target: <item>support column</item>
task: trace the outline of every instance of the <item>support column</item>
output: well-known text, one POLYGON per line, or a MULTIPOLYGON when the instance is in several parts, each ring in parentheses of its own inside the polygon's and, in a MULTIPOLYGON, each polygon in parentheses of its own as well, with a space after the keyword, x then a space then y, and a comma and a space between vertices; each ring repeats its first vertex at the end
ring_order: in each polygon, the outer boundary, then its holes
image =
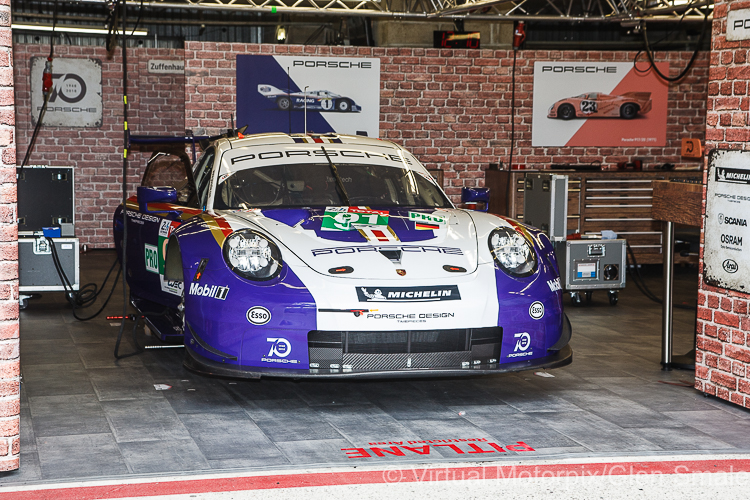
POLYGON ((10 0, 0 0, 0 472, 19 469, 20 453, 20 380, 18 282, 18 260, 16 210, 16 181, 15 164, 16 160, 13 61, 10 0))

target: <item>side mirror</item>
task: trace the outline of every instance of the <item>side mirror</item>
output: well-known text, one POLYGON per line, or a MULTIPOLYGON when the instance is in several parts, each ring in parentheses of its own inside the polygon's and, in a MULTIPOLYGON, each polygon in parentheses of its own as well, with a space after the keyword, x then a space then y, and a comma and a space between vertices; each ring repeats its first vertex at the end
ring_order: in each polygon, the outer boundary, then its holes
POLYGON ((149 210, 148 205, 150 203, 175 203, 177 200, 177 191, 172 187, 153 187, 139 186, 137 189, 137 199, 140 211, 146 213, 181 213, 180 211, 170 210, 149 210))
POLYGON ((476 210, 477 203, 481 202, 484 203, 484 208, 480 211, 487 212, 489 207, 489 188, 484 187, 482 188, 471 188, 463 187, 461 195, 461 201, 470 209, 476 210))

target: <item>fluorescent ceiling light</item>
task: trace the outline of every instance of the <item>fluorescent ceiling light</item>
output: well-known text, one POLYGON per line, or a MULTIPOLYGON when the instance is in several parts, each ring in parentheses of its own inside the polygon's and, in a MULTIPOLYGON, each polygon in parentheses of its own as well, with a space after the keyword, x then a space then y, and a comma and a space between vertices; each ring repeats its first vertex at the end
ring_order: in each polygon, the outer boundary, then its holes
MULTIPOLYGON (((74 26, 56 25, 54 29, 56 31, 69 33, 86 34, 101 34, 106 35, 110 32, 106 29, 96 28, 78 27, 74 26)), ((38 31, 52 32, 54 28, 50 25, 22 24, 13 23, 11 26, 13 30, 38 31)), ((148 31, 144 30, 137 30, 131 33, 134 36, 148 36, 148 31)), ((131 31, 126 29, 125 32, 130 37, 131 31)), ((116 35, 121 35, 122 31, 118 30, 116 35)))

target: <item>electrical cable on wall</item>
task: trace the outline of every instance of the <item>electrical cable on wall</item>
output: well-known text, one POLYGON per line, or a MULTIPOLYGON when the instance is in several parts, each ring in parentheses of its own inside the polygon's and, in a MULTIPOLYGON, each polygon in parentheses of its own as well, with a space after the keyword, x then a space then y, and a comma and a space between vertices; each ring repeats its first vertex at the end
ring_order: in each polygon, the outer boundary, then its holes
POLYGON ((52 64, 54 57, 54 45, 58 6, 57 0, 55 0, 54 5, 52 31, 50 37, 50 51, 43 72, 42 86, 44 99, 34 130, 23 160, 20 167, 22 169, 26 166, 35 146, 36 141, 47 109, 49 100, 52 93, 53 82, 52 71, 52 64))
MULTIPOLYGON (((675 82, 680 80, 687 74, 694 64, 694 62, 701 48, 708 26, 711 24, 708 19, 709 11, 707 8, 704 12, 704 19, 696 48, 686 66, 677 76, 671 77, 662 73, 656 65, 652 49, 649 42, 647 32, 647 23, 644 21, 641 26, 641 32, 644 42, 644 49, 638 52, 634 59, 634 68, 640 55, 644 50, 645 52, 649 61, 649 69, 653 69, 659 77, 668 82, 675 82)), ((691 4, 697 0, 692 0, 688 5, 680 21, 680 23, 688 11, 691 4)), ((649 70, 639 70, 636 66, 636 71, 640 73, 646 72, 649 70)))

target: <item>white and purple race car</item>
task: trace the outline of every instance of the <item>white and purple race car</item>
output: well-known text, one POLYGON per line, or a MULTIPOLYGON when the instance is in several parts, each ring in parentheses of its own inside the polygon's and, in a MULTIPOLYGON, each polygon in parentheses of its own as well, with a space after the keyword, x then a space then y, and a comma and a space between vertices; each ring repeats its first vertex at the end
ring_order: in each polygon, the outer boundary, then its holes
POLYGON ((260 84, 258 87, 258 92, 265 97, 275 102, 277 106, 280 110, 286 111, 290 109, 305 109, 305 100, 307 100, 307 110, 316 111, 360 112, 362 107, 358 105, 350 98, 339 95, 326 90, 318 90, 303 92, 291 92, 266 84, 260 84))
MULTIPOLYGON (((150 161, 137 197, 129 199, 127 251, 132 299, 159 337, 184 342, 187 368, 203 373, 234 377, 388 377, 485 374, 567 365, 572 359, 570 324, 563 311, 561 286, 553 247, 545 234, 505 217, 456 208, 415 156, 392 142, 347 135, 291 135, 275 133, 224 139, 211 143, 192 171, 180 162, 150 161)), ((115 243, 122 253, 122 206, 115 215, 115 243)))

